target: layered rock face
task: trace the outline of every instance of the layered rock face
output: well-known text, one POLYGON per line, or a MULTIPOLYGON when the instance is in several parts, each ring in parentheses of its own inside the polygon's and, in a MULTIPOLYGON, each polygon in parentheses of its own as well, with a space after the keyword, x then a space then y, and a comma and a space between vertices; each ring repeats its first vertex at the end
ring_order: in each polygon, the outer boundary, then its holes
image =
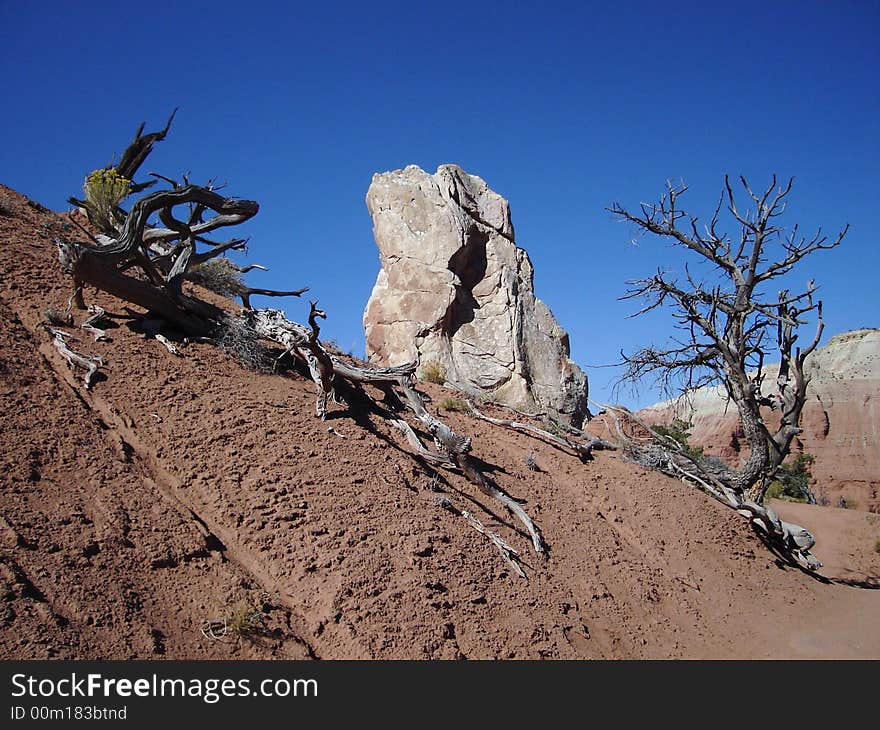
MULTIPOLYGON (((811 469, 817 493, 826 495, 833 507, 842 498, 846 503, 859 509, 880 512, 880 372, 880 329, 864 329, 844 333, 831 338, 827 344, 813 353, 806 365, 811 376, 802 421, 803 433, 798 436, 796 445, 816 457, 811 469)), ((668 402, 655 405, 641 412, 652 423, 668 422, 675 416, 692 422, 690 443, 703 446, 710 453, 718 454, 735 463, 740 457, 739 422, 738 414, 734 403, 727 404, 719 388, 706 388, 695 392, 689 405, 668 402)), ((768 384, 775 379, 778 366, 770 365, 765 368, 768 384)), ((764 417, 771 427, 777 423, 779 415, 767 410, 764 417)))
POLYGON ((382 266, 364 314, 367 356, 383 366, 418 360, 422 368, 434 361, 444 369, 446 382, 466 392, 484 395, 524 411, 542 412, 578 426, 587 412, 587 376, 571 361, 568 337, 547 306, 534 295, 532 265, 526 252, 516 246, 508 203, 480 178, 468 174, 456 165, 442 165, 433 176, 415 166, 375 175, 366 196, 382 266))

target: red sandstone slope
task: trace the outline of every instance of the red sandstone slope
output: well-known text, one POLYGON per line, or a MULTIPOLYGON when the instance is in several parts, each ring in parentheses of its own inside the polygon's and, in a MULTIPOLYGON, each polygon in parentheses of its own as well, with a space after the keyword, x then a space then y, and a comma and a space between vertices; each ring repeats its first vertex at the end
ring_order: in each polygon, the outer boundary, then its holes
MULTIPOLYGON (((802 423, 804 430, 794 446, 816 457, 811 469, 815 491, 833 505, 844 503, 861 510, 880 512, 880 366, 880 329, 862 329, 834 336, 811 356, 807 366, 812 377, 802 423)), ((735 405, 728 403, 717 388, 706 388, 696 392, 688 404, 660 403, 641 412, 652 423, 670 422, 675 416, 693 422, 690 442, 734 462, 740 458, 739 420, 735 405)), ((766 378, 769 383, 775 378, 775 366, 769 366, 766 378)), ((769 424, 779 418, 768 410, 765 415, 769 424)))
MULTIPOLYGON (((124 304, 88 291, 86 297, 118 315, 111 342, 79 341, 78 347, 106 358, 105 377, 88 392, 51 347, 39 326, 46 306, 64 309, 70 283, 59 273, 48 236, 62 221, 0 186, 0 262, 4 275, 0 298, 0 405, 3 415, 0 569, 4 583, 0 631, 0 657, 123 657, 526 658, 610 658, 820 656, 880 657, 880 629, 865 618, 880 609, 880 592, 820 582, 796 570, 779 566, 738 516, 681 484, 603 453, 587 465, 546 445, 455 413, 443 414, 453 426, 474 437, 474 451, 501 487, 525 502, 551 545, 546 561, 529 554, 529 540, 458 474, 439 474, 439 488, 523 553, 529 581, 512 576, 494 547, 463 520, 433 505, 435 475, 410 456, 403 437, 380 420, 336 406, 328 423, 314 419, 312 384, 296 377, 246 373, 210 345, 190 344, 180 360, 128 328, 124 304), (205 638, 203 621, 231 615, 239 604, 257 608, 267 623, 263 635, 250 640, 205 638), (522 458, 533 453, 541 472, 527 470, 522 458), (347 439, 328 433, 330 424, 347 439)), ((850 561, 864 576, 880 575, 880 556, 866 553, 850 561)), ((321 295, 332 315, 332 291, 321 295)))

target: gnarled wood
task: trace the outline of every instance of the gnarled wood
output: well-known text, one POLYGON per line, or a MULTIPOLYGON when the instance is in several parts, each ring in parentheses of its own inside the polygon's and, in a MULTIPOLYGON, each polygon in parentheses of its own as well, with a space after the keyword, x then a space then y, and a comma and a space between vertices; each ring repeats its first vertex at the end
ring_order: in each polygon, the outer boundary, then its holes
POLYGON ((85 356, 71 349, 67 343, 66 338, 77 339, 69 334, 53 328, 47 327, 47 331, 52 335, 52 344, 65 359, 70 367, 74 368, 78 367, 87 371, 84 377, 84 386, 87 390, 91 388, 93 378, 103 364, 103 359, 99 356, 85 356))
POLYGON ((778 188, 775 175, 766 190, 758 195, 743 176, 739 179, 753 209, 740 211, 729 177, 713 214, 705 226, 679 206, 688 186, 668 183, 666 192, 656 204, 642 204, 639 213, 632 213, 617 203, 609 210, 620 219, 634 224, 642 231, 660 236, 696 255, 699 263, 708 263, 703 277, 695 277, 687 266, 679 278, 660 270, 654 276, 629 282, 631 288, 623 298, 642 299, 646 303, 633 317, 668 304, 683 336, 663 348, 647 347, 623 358, 628 369, 622 380, 636 381, 648 375, 657 377, 665 390, 690 392, 699 387, 722 384, 738 409, 750 455, 731 485, 739 493, 761 501, 772 478, 789 452, 793 438, 800 432, 799 422, 806 396, 805 360, 818 343, 823 327, 821 302, 814 302, 815 285, 811 280, 801 294, 780 291, 775 302, 764 293, 774 280, 789 273, 805 256, 840 245, 848 230, 848 224, 831 240, 819 231, 811 238, 801 236, 796 225, 787 234, 777 221, 784 212, 794 179, 778 188), (775 393, 765 392, 763 367, 774 332, 781 363, 775 393), (802 351, 795 348, 796 330, 814 311, 818 322, 814 342, 802 351), (763 419, 761 407, 779 408, 781 415, 778 428, 773 433, 763 419), (720 214, 725 207, 739 232, 729 235, 720 230, 720 214))
POLYGON ((792 562, 810 571, 814 571, 822 567, 822 563, 809 551, 815 543, 815 537, 802 526, 782 521, 771 507, 762 505, 743 497, 735 487, 735 481, 729 477, 723 478, 707 469, 705 465, 685 452, 681 444, 659 433, 626 409, 605 405, 604 409, 615 419, 619 416, 630 420, 652 437, 651 443, 639 443, 623 435, 623 428, 618 428, 623 448, 634 461, 680 479, 685 483, 699 488, 748 519, 753 526, 764 534, 769 542, 792 562))
POLYGON ((469 401, 470 412, 473 417, 503 427, 522 432, 550 443, 562 449, 572 453, 583 461, 591 459, 593 450, 616 450, 616 445, 598 438, 592 438, 582 443, 550 432, 530 424, 507 419, 500 419, 487 416, 478 410, 473 404, 469 401))
MULTIPOLYGON (((307 326, 288 320, 278 309, 251 309, 251 296, 298 296, 308 289, 278 291, 239 285, 230 294, 240 296, 246 309, 236 316, 183 292, 183 281, 196 278, 194 270, 228 251, 243 249, 247 240, 239 237, 220 243, 205 237, 211 231, 245 222, 259 211, 257 202, 221 196, 213 186, 197 186, 153 173, 153 181, 131 186, 132 193, 163 180, 172 187, 150 193, 133 202, 128 213, 117 206, 111 215, 93 216, 89 204, 72 198, 70 202, 85 207, 93 224, 105 226, 87 242, 56 239, 61 267, 72 276, 77 293, 85 283, 147 310, 149 320, 158 318, 193 339, 244 342, 244 348, 261 338, 280 344, 289 354, 307 366, 317 389, 316 415, 325 419, 331 397, 339 403, 336 386, 360 392, 392 425, 402 431, 410 447, 421 458, 435 466, 458 470, 484 493, 505 506, 525 526, 537 553, 545 552, 541 533, 521 505, 488 480, 470 455, 471 439, 454 432, 449 426, 428 411, 413 384, 414 363, 393 368, 367 368, 354 365, 328 353, 319 341, 319 321, 327 315, 312 301, 307 326), (436 450, 425 448, 412 426, 395 412, 408 409, 433 438, 436 450), (367 384, 383 391, 388 408, 383 408, 363 391, 367 384), (187 214, 178 218, 174 210, 187 205, 187 214), (134 276, 133 269, 141 269, 147 277, 134 276)), ((156 143, 166 137, 174 114, 162 130, 144 136, 142 124, 115 171, 131 181, 156 143)), ((63 333, 55 333, 56 345, 71 363, 88 369, 87 388, 100 361, 81 356, 66 347, 63 333)), ((464 513, 465 519, 497 545, 518 574, 523 574, 513 557, 516 553, 501 538, 484 529, 476 519, 464 513)), ((176 355, 174 345, 154 328, 150 333, 176 355)), ((238 273, 262 266, 255 265, 243 268, 230 264, 238 273)))
POLYGON ((489 481, 470 458, 471 440, 456 433, 438 418, 430 414, 412 383, 415 366, 411 364, 390 368, 373 369, 351 365, 325 352, 318 339, 317 318, 327 316, 312 303, 310 318, 311 330, 288 319, 278 310, 254 310, 243 313, 253 324, 258 334, 280 344, 294 354, 304 351, 309 363, 313 379, 318 387, 318 401, 316 409, 320 417, 325 417, 327 398, 333 390, 332 377, 340 377, 352 383, 397 388, 403 395, 402 401, 424 426, 435 441, 437 455, 426 449, 408 424, 397 418, 389 419, 395 427, 402 431, 410 444, 419 455, 435 465, 454 465, 485 494, 504 505, 523 524, 531 538, 535 551, 543 555, 545 549, 541 533, 521 505, 489 481))
POLYGON ((81 323, 80 328, 92 334, 96 341, 109 339, 105 331, 95 325, 106 318, 106 313, 104 309, 96 305, 88 306, 89 316, 81 323))

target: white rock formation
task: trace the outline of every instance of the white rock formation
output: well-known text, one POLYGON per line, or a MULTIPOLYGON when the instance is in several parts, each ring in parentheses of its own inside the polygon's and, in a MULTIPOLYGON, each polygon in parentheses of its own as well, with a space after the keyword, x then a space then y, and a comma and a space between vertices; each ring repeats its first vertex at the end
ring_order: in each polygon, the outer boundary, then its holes
POLYGON ((533 267, 526 252, 515 245, 508 203, 479 178, 454 165, 442 165, 433 176, 413 165, 404 169, 375 175, 365 200, 373 220, 374 233, 382 265, 364 314, 367 357, 385 366, 418 360, 422 368, 433 360, 443 367, 447 383, 466 392, 485 395, 524 411, 542 412, 578 426, 586 414, 587 380, 580 368, 569 359, 569 339, 546 305, 533 294, 533 267))

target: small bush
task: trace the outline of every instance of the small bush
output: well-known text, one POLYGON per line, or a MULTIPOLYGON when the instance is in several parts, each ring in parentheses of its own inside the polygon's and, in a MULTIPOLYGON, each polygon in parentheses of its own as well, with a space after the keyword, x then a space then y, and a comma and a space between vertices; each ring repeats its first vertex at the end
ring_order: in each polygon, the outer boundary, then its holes
POLYGON ((240 602, 233 607, 231 614, 226 620, 226 624, 231 635, 245 638, 261 632, 265 627, 265 616, 263 611, 245 602, 240 602))
POLYGON ((231 298, 243 292, 247 288, 243 280, 242 275, 227 258, 220 257, 209 260, 190 270, 187 275, 187 279, 225 297, 231 298))
POLYGON ((352 347, 346 350, 340 344, 337 339, 332 338, 327 340, 321 340, 321 344, 325 350, 334 354, 342 356, 343 355, 355 359, 358 357, 354 354, 354 348, 352 347))
POLYGON ((844 509, 858 509, 858 502, 852 499, 848 499, 840 495, 837 502, 837 507, 844 509))
POLYGON ((816 458, 812 455, 807 453, 798 453, 792 464, 783 464, 778 468, 774 479, 766 493, 765 498, 777 498, 797 502, 807 503, 815 500, 810 490, 809 484, 812 478, 810 466, 816 458))
POLYGON ((218 640, 222 640, 228 637, 234 637, 238 639, 254 639, 264 634, 266 630, 266 615, 263 610, 246 601, 240 601, 231 607, 229 614, 221 619, 203 622, 202 631, 203 635, 207 638, 218 640))
POLYGON ((44 319, 50 325, 58 327, 68 327, 73 325, 73 320, 72 316, 69 312, 65 314, 60 313, 56 310, 51 308, 46 308, 43 312, 44 319))
POLYGON ((271 372, 273 361, 270 350, 264 345, 253 326, 243 317, 234 315, 227 315, 220 327, 217 337, 218 344, 223 351, 247 369, 257 372, 271 372))
POLYGON ((446 379, 446 370, 442 363, 436 360, 431 360, 424 363, 421 368, 421 379, 427 382, 441 385, 445 383, 446 379))
POLYGON ((0 216, 9 217, 14 217, 14 210, 10 202, 6 197, 0 197, 0 216))
POLYGON ((526 467, 531 471, 540 472, 541 470, 535 458, 534 454, 528 454, 523 460, 526 467))
POLYGON ((692 426, 692 424, 681 419, 674 419, 671 424, 654 426, 653 429, 659 434, 674 441, 682 447, 682 451, 693 459, 698 460, 703 457, 703 448, 690 446, 688 442, 690 435, 689 431, 692 426))
POLYGON ((876 540, 878 541, 875 541, 874 550, 876 553, 880 554, 880 540, 876 540))
POLYGON ((89 174, 84 183, 83 187, 86 201, 89 205, 98 225, 103 228, 115 228, 119 218, 116 210, 120 203, 130 193, 131 181, 119 175, 116 170, 112 169, 98 169, 89 174))
POLYGON ((764 500, 779 499, 783 498, 784 485, 779 481, 774 480, 770 484, 765 493, 764 500))
POLYGON ((457 411, 461 412, 469 410, 468 404, 464 401, 454 398, 445 398, 440 403, 441 408, 447 411, 457 411))

